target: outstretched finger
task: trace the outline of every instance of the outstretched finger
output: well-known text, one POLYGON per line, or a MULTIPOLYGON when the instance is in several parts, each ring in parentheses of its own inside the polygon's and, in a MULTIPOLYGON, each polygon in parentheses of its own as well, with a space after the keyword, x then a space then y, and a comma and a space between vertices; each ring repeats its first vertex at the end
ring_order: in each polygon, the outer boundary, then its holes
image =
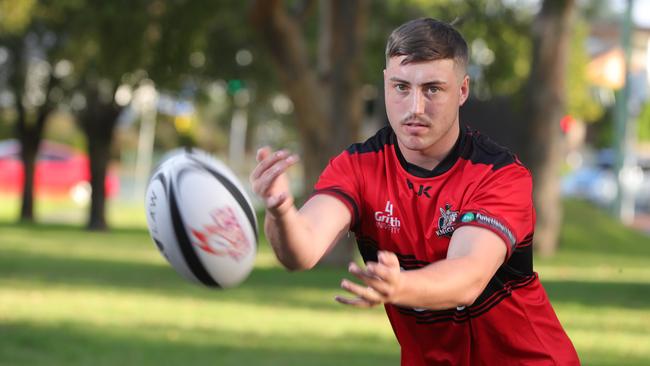
POLYGON ((368 308, 373 307, 379 304, 379 303, 369 301, 359 297, 353 298, 349 298, 340 296, 336 296, 335 299, 338 302, 345 305, 348 305, 361 308, 368 308))
MULTIPOLYGON (((356 277, 362 280, 369 279, 376 279, 377 277, 368 270, 368 266, 364 269, 358 266, 355 262, 351 262, 348 267, 348 271, 356 277)), ((369 264, 374 262, 368 262, 369 264)))
POLYGON ((372 303, 372 302, 379 303, 383 302, 383 296, 372 287, 370 286, 362 286, 351 281, 344 279, 341 283, 341 288, 355 295, 372 303))
POLYGON ((388 267, 382 263, 372 262, 367 263, 366 271, 367 275, 372 277, 381 279, 385 281, 389 281, 391 280, 394 268, 388 267))
POLYGON ((264 194, 272 185, 275 180, 281 175, 286 172, 289 167, 295 164, 298 160, 297 155, 292 155, 282 159, 276 161, 273 165, 269 167, 257 178, 253 180, 254 190, 259 193, 264 194))
POLYGON ((352 262, 349 267, 349 272, 364 283, 366 285, 370 287, 382 297, 382 301, 390 292, 391 288, 391 284, 383 277, 378 273, 371 270, 371 269, 377 266, 372 265, 379 265, 375 262, 369 262, 365 271, 352 262))
POLYGON ((268 146, 264 146, 260 148, 259 148, 256 153, 256 160, 258 163, 264 160, 267 156, 271 154, 272 151, 270 147, 268 146))
POLYGON ((272 153, 269 147, 265 147, 258 150, 257 155, 258 164, 252 172, 250 176, 251 180, 255 180, 259 178, 259 177, 279 160, 287 158, 290 154, 285 150, 280 150, 272 153))
POLYGON ((378 254, 378 262, 386 266, 393 267, 400 267, 399 260, 395 254, 395 253, 387 251, 379 251, 378 254))

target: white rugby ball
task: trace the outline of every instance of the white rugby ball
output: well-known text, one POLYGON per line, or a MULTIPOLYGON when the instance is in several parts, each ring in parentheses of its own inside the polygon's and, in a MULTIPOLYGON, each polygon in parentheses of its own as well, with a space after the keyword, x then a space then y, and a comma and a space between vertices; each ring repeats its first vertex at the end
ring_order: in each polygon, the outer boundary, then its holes
POLYGON ((242 186, 233 172, 224 164, 201 150, 188 149, 174 151, 167 154, 167 158, 155 169, 148 183, 145 198, 148 229, 153 240, 161 253, 178 273, 191 282, 214 288, 227 288, 236 286, 246 279, 252 270, 257 249, 257 221, 254 209, 242 186))

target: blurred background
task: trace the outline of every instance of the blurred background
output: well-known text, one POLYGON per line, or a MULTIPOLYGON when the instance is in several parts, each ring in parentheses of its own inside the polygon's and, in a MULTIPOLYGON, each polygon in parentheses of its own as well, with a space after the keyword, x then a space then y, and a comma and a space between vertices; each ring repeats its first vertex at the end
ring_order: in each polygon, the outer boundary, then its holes
POLYGON ((183 282, 159 254, 147 235, 143 199, 149 174, 166 152, 179 147, 199 147, 222 159, 247 183, 258 146, 286 148, 301 154, 301 163, 290 172, 296 196, 305 198, 327 161, 353 142, 361 141, 386 124, 383 96, 384 47, 388 34, 404 21, 425 16, 451 22, 464 34, 470 49, 471 97, 461 110, 461 120, 516 152, 534 175, 536 215, 536 267, 563 324, 586 365, 650 365, 650 39, 650 0, 385 0, 273 0, 243 1, 145 0, 137 1, 45 0, 0 0, 0 365, 177 364, 190 362, 195 365, 398 364, 399 349, 382 309, 359 311, 339 307, 332 301, 349 260, 356 258, 353 244, 347 239, 314 271, 298 274, 282 271, 262 237, 254 274, 239 288, 221 292, 208 291, 183 282))

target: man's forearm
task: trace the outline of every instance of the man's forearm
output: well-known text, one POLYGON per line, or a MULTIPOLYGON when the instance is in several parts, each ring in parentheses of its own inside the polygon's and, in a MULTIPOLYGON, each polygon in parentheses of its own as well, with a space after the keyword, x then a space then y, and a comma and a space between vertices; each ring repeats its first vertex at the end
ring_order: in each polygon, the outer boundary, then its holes
POLYGON ((494 274, 505 260, 506 252, 505 244, 497 235, 490 231, 479 227, 461 227, 454 233, 448 254, 448 258, 431 264, 418 270, 401 272, 404 285, 397 301, 412 307, 420 307, 432 309, 443 309, 453 307, 471 305, 483 291, 494 274))
POLYGON ((454 258, 440 261, 418 270, 402 272, 403 287, 395 300, 398 305, 435 310, 447 309, 459 306, 471 305, 484 288, 484 284, 480 273, 471 269, 471 265, 477 263, 470 258, 454 258))
POLYGON ((275 215, 267 210, 265 217, 265 231, 267 238, 275 253, 279 261, 289 270, 304 270, 312 268, 317 262, 319 258, 314 251, 315 247, 310 247, 310 238, 313 238, 310 227, 304 218, 300 216, 296 208, 293 206, 281 215, 275 215))

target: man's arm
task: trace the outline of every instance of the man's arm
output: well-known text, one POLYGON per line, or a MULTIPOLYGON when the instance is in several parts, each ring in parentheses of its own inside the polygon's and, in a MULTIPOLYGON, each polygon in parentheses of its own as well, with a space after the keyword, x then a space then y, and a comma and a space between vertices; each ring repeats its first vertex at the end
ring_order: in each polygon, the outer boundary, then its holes
POLYGON ((293 197, 290 191, 286 170, 298 160, 295 155, 290 155, 285 151, 272 152, 267 148, 261 148, 257 155, 258 165, 253 171, 250 178, 253 190, 264 202, 266 206, 265 225, 265 233, 279 261, 289 270, 302 270, 312 268, 349 228, 351 217, 350 213, 344 204, 336 198, 322 194, 315 195, 299 210, 295 207, 293 197))
POLYGON ((452 236, 446 259, 436 262, 417 270, 400 271, 399 263, 395 254, 383 251, 378 254, 378 262, 368 262, 366 268, 362 269, 352 262, 349 269, 351 273, 364 282, 365 287, 344 279, 341 284, 342 288, 353 294, 356 298, 337 297, 336 300, 344 304, 362 307, 369 307, 384 303, 390 303, 402 306, 435 310, 445 309, 472 304, 485 288, 505 259, 507 250, 504 242, 499 236, 489 230, 474 226, 465 226, 457 229, 452 236))

